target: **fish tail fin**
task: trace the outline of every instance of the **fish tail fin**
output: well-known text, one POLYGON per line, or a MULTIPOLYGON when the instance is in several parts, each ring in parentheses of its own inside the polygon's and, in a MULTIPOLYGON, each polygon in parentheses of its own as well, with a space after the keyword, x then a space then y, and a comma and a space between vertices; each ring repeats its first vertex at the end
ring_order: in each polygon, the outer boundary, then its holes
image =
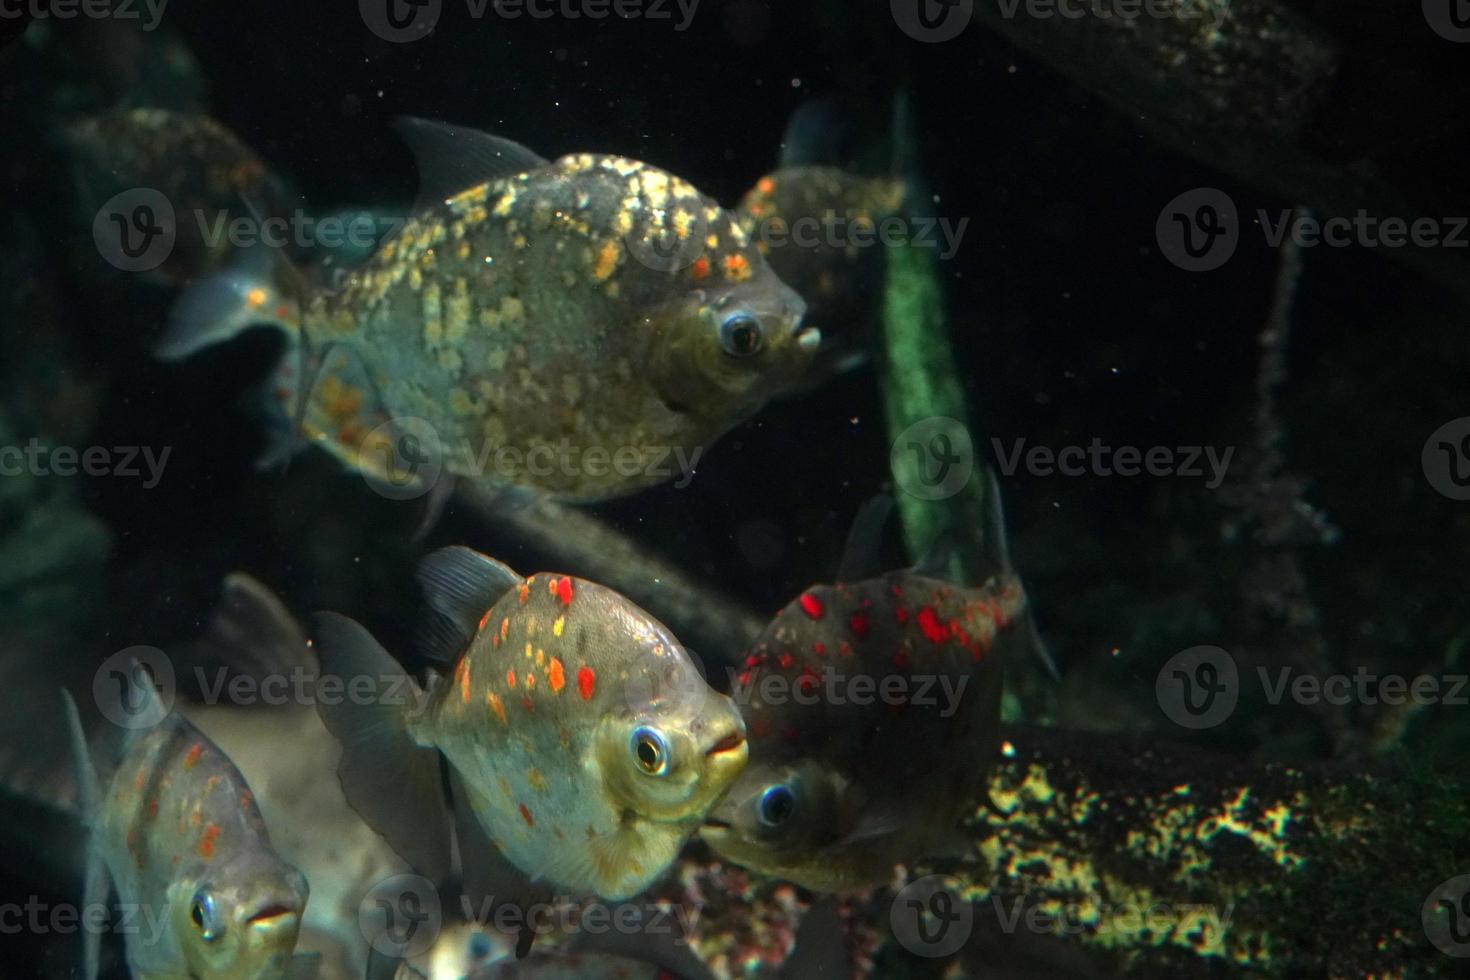
MULTIPOLYGON (((100 799, 99 782, 77 706, 69 692, 62 690, 62 694, 78 788, 78 796, 83 822, 89 832, 83 891, 83 909, 90 909, 106 902, 109 885, 105 864, 92 836, 100 799)), ((101 930, 84 929, 83 976, 86 980, 96 980, 100 972, 101 930)))
POLYGON ((346 616, 320 612, 315 618, 318 655, 323 668, 317 684, 317 703, 322 722, 343 747, 337 773, 345 795, 354 810, 416 871, 439 885, 450 871, 449 824, 438 751, 418 745, 408 730, 408 707, 422 703, 424 694, 365 628, 346 616), (367 678, 370 697, 361 697, 361 678, 367 678), (323 684, 330 676, 338 682, 330 689, 323 684))

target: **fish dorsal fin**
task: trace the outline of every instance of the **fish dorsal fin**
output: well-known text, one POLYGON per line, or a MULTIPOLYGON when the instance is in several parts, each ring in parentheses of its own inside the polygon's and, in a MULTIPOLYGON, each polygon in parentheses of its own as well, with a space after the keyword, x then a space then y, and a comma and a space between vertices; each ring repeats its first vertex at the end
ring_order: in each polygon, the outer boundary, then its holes
POLYGON ((860 509, 849 532, 837 573, 837 582, 853 582, 875 577, 881 573, 881 553, 883 533, 895 504, 893 497, 887 494, 878 494, 866 501, 860 509))
POLYGON ((782 168, 817 166, 837 166, 842 163, 841 144, 842 127, 837 105, 830 99, 811 99, 800 104, 790 116, 782 138, 780 164, 782 168))
POLYGON ((413 153, 419 171, 420 187, 417 202, 417 209, 435 206, 463 191, 491 181, 510 177, 543 167, 549 161, 516 142, 465 126, 454 125, 411 116, 400 116, 394 120, 393 127, 413 153))
POLYGON ((994 467, 986 466, 985 470, 983 543, 987 565, 1002 574, 1013 575, 1003 504, 998 480, 994 467))
POLYGON ((220 598, 200 635, 170 648, 169 654, 178 670, 195 667, 205 670, 222 669, 260 681, 273 676, 291 677, 297 673, 314 674, 318 668, 305 628, 271 589, 245 572, 237 571, 225 575, 220 598))
POLYGON ((429 659, 444 663, 451 663, 474 637, 487 610, 504 594, 522 582, 521 577, 504 564, 464 546, 450 546, 431 553, 418 566, 418 579, 431 612, 420 639, 420 651, 429 659))

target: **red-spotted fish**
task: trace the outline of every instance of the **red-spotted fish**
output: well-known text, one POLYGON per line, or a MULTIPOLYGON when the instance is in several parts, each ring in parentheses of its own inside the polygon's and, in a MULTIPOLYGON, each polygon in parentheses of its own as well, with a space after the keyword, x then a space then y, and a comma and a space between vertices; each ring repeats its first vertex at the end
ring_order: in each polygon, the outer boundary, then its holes
MULTIPOLYGON (((446 649, 463 648, 451 672, 421 692, 361 626, 342 616, 321 614, 317 642, 325 676, 391 678, 404 697, 320 705, 324 721, 344 746, 341 779, 350 802, 411 865, 437 881, 446 869, 448 836, 438 769, 441 752, 452 770, 457 795, 498 853, 528 878, 568 891, 614 899, 636 895, 661 875, 746 763, 745 727, 733 702, 709 688, 687 652, 667 629, 616 591, 572 576, 542 573, 524 579, 499 563, 465 548, 446 548, 428 556, 419 572, 431 607, 452 632, 446 649)), ((467 864, 484 849, 462 832, 459 847, 467 864)))
POLYGON ((681 178, 638 160, 580 152, 549 162, 515 143, 462 128, 406 119, 399 128, 416 150, 431 202, 383 240, 372 257, 331 288, 311 288, 290 271, 240 268, 203 282, 184 297, 158 353, 178 359, 260 322, 283 328, 292 346, 270 388, 284 415, 300 421, 306 436, 365 473, 404 486, 440 468, 490 487, 527 486, 570 500, 600 500, 654 485, 694 465, 701 450, 800 379, 821 337, 802 325, 805 303, 775 275, 734 216, 681 178))
MULTIPOLYGON (((162 719, 152 727, 130 732, 118 764, 106 783, 99 783, 75 703, 65 695, 85 819, 91 834, 86 893, 88 906, 105 901, 109 878, 123 906, 139 910, 140 928, 127 933, 126 956, 134 980, 278 980, 316 975, 315 957, 292 957, 309 892, 305 878, 276 854, 249 787, 231 761, 187 720, 163 707, 150 683, 135 685, 147 711, 162 719)), ((99 969, 100 933, 87 931, 86 977, 95 980, 99 969)))
POLYGON ((734 679, 734 695, 747 722, 752 763, 702 828, 701 835, 724 859, 825 893, 856 890, 890 880, 895 866, 954 850, 959 820, 981 798, 999 735, 1002 662, 1033 643, 1022 584, 1002 559, 1002 570, 978 588, 962 587, 919 568, 808 589, 778 613, 749 652, 734 679))

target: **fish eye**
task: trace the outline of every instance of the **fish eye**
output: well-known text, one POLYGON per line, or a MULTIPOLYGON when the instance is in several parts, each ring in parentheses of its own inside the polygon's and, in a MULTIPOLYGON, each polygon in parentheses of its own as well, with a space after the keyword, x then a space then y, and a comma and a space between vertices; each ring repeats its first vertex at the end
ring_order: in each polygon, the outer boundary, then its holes
POLYGON ((765 788, 760 797, 757 810, 758 817, 762 825, 768 828, 778 828, 789 819, 794 811, 796 803, 794 795, 789 787, 783 784, 775 784, 765 788))
POLYGON ((631 742, 632 751, 639 768, 648 775, 661 776, 667 773, 669 765, 669 752, 667 742, 659 731, 642 725, 633 732, 631 742))
POLYGON ((201 889, 191 899, 190 916, 191 920, 203 939, 211 942, 218 938, 221 931, 218 927, 215 902, 212 896, 208 891, 201 889))
POLYGON ((760 320, 748 313, 735 313, 725 319, 721 324, 719 334, 720 343, 726 353, 735 357, 745 357, 753 355, 760 351, 763 345, 764 338, 760 320))

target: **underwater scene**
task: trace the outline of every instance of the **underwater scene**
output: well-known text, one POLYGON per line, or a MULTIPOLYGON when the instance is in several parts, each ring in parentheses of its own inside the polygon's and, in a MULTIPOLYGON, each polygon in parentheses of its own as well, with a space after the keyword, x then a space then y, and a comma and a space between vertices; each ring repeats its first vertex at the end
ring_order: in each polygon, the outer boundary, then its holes
POLYGON ((1470 4, 1351 0, 0 0, 0 980, 963 980, 967 978, 1470 977, 1470 400, 1470 195, 1467 191, 1470 4))

